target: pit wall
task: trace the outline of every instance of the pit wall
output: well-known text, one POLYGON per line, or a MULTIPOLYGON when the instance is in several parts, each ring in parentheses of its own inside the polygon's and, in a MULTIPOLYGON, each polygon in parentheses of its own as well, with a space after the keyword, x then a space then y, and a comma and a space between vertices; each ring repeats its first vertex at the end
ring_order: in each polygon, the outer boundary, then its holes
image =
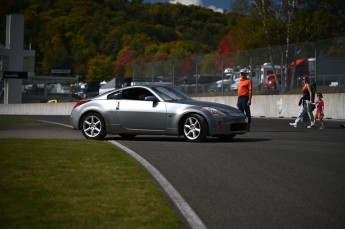
MULTIPOLYGON (((283 118, 292 118, 297 116, 300 108, 298 105, 299 100, 301 96, 299 95, 254 95, 252 99, 251 113, 253 117, 283 118)), ((22 104, 0 104, 0 115, 70 115, 72 109, 76 102, 72 102, 70 103, 44 103, 22 104)), ((345 120, 345 93, 338 93, 336 94, 324 94, 325 110, 325 118, 328 119, 345 120)), ((233 96, 225 96, 223 97, 198 97, 194 99, 205 101, 215 102, 230 105, 236 107, 237 97, 233 96)))

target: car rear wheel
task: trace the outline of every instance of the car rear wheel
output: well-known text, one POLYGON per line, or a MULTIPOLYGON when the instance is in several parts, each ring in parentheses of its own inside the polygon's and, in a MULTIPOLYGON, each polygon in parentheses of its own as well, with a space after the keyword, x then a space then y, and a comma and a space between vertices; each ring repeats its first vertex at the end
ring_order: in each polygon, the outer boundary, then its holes
POLYGON ((207 137, 208 129, 206 120, 202 116, 195 114, 190 114, 185 120, 183 126, 183 134, 186 140, 191 141, 198 142, 203 141, 207 137))
POLYGON ((87 139, 100 140, 104 139, 106 135, 106 128, 104 120, 100 114, 96 113, 89 113, 82 119, 82 123, 81 130, 83 134, 87 139))

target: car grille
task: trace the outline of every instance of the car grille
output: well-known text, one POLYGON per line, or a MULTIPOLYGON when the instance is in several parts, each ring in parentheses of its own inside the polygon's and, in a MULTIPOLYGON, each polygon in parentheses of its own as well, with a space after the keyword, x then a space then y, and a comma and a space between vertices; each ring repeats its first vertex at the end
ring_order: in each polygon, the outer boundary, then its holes
POLYGON ((230 125, 230 130, 233 131, 245 131, 247 127, 247 123, 234 123, 230 125))

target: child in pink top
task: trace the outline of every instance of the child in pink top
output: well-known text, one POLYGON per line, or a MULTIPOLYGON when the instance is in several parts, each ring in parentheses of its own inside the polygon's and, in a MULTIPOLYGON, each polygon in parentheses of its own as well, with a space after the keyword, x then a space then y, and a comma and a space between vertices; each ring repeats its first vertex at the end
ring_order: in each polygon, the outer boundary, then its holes
MULTIPOLYGON (((314 102, 316 103, 310 103, 314 105, 315 105, 316 111, 314 118, 314 124, 315 124, 317 117, 320 120, 321 124, 320 130, 325 128, 324 125, 323 116, 324 118, 324 101, 322 99, 323 97, 321 93, 317 93, 317 97, 318 99, 314 102)), ((314 127, 314 125, 310 126, 313 127, 314 127)))

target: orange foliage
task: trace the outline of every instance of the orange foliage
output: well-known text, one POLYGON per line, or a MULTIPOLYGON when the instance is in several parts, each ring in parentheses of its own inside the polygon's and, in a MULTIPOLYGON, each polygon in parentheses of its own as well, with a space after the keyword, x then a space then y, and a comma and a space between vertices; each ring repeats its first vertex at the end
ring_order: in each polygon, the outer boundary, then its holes
POLYGON ((229 31, 228 33, 223 36, 219 44, 219 47, 217 51, 218 53, 223 54, 231 52, 236 51, 236 48, 233 41, 233 36, 232 31, 229 31))
POLYGON ((218 53, 221 55, 221 58, 217 58, 217 64, 216 62, 217 68, 217 73, 220 74, 221 74, 222 70, 222 61, 224 64, 228 63, 232 63, 233 61, 233 56, 228 54, 235 51, 237 51, 237 49, 234 41, 234 37, 232 31, 229 31, 228 33, 223 36, 219 44, 219 46, 217 52, 218 53))

